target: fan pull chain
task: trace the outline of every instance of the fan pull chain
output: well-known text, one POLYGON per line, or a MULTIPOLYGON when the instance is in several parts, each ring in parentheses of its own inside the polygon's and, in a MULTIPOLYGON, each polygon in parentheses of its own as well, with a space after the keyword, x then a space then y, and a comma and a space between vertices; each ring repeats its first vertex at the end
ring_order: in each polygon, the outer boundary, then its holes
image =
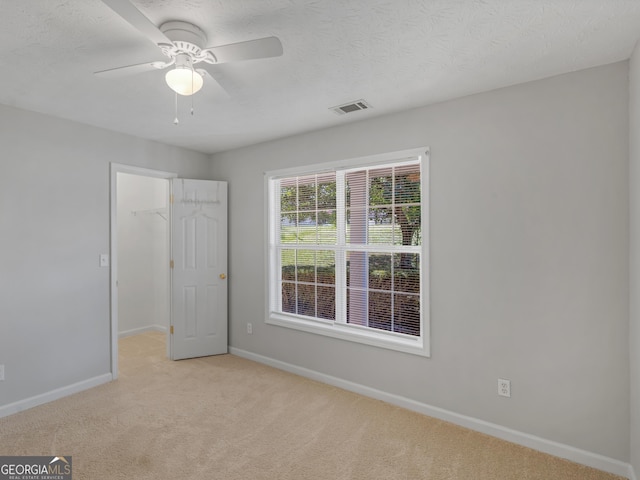
POLYGON ((194 86, 193 88, 194 77, 194 73, 193 62, 191 65, 192 72, 191 81, 191 92, 192 92, 190 96, 191 98, 191 108, 190 112, 192 116, 194 115, 193 100, 193 94, 194 86))
POLYGON ((178 115, 178 95, 179 94, 175 93, 175 104, 174 102, 175 110, 175 117, 173 123, 174 125, 178 125, 179 124, 178 115))

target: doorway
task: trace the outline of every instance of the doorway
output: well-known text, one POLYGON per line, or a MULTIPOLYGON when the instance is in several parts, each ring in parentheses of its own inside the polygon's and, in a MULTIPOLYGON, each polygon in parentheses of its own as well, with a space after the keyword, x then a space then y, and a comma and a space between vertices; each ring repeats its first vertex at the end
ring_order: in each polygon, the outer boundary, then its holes
MULTIPOLYGON (((168 333, 170 321, 169 289, 170 226, 169 217, 169 179, 177 177, 174 173, 152 170, 111 163, 111 338, 112 373, 114 380, 118 375, 118 347, 120 338, 152 331, 168 333)), ((169 342, 165 341, 167 357, 169 355, 169 342)))

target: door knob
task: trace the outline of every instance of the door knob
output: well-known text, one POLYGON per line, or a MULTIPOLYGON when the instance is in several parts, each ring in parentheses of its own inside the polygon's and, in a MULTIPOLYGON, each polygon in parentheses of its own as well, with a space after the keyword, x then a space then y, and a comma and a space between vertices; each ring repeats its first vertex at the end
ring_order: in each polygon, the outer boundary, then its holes
POLYGON ((222 280, 226 279, 226 275, 223 273, 219 275, 220 279, 224 279, 222 280))

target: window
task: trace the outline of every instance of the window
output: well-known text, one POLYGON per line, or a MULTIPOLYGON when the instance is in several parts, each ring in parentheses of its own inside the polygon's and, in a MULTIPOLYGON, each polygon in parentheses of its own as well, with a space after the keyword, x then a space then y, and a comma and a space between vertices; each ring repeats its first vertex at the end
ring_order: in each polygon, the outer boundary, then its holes
POLYGON ((428 151, 421 149, 346 161, 338 165, 323 165, 272 172, 266 174, 268 251, 268 323, 428 356, 428 203, 428 151))

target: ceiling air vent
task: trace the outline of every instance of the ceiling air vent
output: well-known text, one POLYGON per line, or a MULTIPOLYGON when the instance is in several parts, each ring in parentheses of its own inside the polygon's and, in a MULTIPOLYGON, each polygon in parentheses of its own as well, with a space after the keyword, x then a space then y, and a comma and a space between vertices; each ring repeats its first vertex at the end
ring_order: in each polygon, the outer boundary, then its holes
POLYGON ((349 103, 329 108, 337 114, 342 115, 361 110, 372 108, 370 104, 368 104, 365 100, 361 99, 349 103))

